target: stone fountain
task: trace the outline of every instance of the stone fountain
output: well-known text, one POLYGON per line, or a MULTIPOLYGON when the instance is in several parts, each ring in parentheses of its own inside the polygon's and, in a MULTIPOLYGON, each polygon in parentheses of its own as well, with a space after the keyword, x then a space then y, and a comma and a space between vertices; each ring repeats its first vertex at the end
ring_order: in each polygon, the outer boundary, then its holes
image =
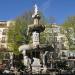
POLYGON ((32 69, 32 72, 36 72, 36 74, 39 70, 39 73, 42 68, 46 70, 46 67, 45 62, 46 64, 45 60, 45 56, 49 51, 50 50, 54 50, 51 46, 44 44, 40 44, 40 33, 44 31, 45 30, 45 26, 40 24, 40 22, 39 22, 41 17, 38 12, 38 8, 36 4, 35 5, 34 14, 32 16, 34 23, 30 25, 28 25, 28 33, 31 33, 29 35, 33 36, 32 37, 33 44, 32 42, 32 44, 28 44, 22 45, 19 47, 19 51, 21 51, 23 55, 24 61, 24 65, 27 66, 27 67, 32 69), (37 59, 37 53, 39 57, 37 59), (27 54, 28 51, 29 54, 27 54), (33 62, 32 60, 33 58, 33 62))

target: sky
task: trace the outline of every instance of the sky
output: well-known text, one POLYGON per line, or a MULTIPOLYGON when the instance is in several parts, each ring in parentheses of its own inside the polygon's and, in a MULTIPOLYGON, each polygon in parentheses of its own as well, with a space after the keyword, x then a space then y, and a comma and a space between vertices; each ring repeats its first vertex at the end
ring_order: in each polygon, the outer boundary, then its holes
POLYGON ((75 16, 75 0, 0 0, 0 20, 10 20, 14 19, 18 16, 22 15, 24 12, 33 8, 34 4, 38 4, 37 5, 39 9, 40 10, 41 10, 44 15, 46 18, 46 20, 47 18, 49 22, 50 17, 55 17, 55 21, 57 24, 61 24, 66 20, 68 16, 75 16))

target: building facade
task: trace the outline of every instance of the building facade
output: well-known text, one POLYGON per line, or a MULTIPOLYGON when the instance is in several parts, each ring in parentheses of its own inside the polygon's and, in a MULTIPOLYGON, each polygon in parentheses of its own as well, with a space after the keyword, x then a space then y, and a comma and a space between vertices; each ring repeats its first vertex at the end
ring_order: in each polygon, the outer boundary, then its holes
POLYGON ((57 47, 58 48, 61 50, 64 50, 69 48, 68 45, 68 41, 66 36, 64 35, 66 34, 62 34, 61 31, 61 26, 55 25, 57 24, 51 24, 53 25, 48 25, 50 26, 46 27, 45 31, 46 35, 48 34, 48 37, 47 35, 46 40, 48 40, 48 43, 49 41, 51 45, 55 44, 57 47))
POLYGON ((7 32, 8 28, 7 23, 6 21, 0 21, 0 48, 7 48, 7 32))
POLYGON ((12 21, 0 21, 0 48, 8 48, 8 44, 7 43, 8 38, 7 34, 9 26, 13 23, 15 22, 12 21))

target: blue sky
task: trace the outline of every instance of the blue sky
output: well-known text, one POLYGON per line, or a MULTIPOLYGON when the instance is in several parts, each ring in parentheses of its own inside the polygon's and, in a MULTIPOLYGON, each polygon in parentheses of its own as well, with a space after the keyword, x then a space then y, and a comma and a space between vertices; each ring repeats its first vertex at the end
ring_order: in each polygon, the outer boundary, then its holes
POLYGON ((75 14, 75 0, 0 0, 0 20, 10 20, 15 18, 15 17, 20 15, 26 11, 32 9, 32 8, 35 3, 37 4, 39 8, 43 13, 46 17, 48 20, 51 16, 55 17, 56 21, 54 21, 58 24, 63 23, 65 19, 67 19, 68 16, 74 16, 75 14))

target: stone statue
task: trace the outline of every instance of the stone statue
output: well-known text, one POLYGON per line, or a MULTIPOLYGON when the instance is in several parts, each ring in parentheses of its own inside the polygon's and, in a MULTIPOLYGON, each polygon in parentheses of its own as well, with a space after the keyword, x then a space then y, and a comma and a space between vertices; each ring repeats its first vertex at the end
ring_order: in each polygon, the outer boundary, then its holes
POLYGON ((34 14, 31 16, 33 17, 38 14, 38 8, 36 4, 34 6, 34 14))
POLYGON ((35 6, 34 14, 35 12, 35 16, 38 12, 38 8, 36 4, 35 4, 34 8, 35 6))

